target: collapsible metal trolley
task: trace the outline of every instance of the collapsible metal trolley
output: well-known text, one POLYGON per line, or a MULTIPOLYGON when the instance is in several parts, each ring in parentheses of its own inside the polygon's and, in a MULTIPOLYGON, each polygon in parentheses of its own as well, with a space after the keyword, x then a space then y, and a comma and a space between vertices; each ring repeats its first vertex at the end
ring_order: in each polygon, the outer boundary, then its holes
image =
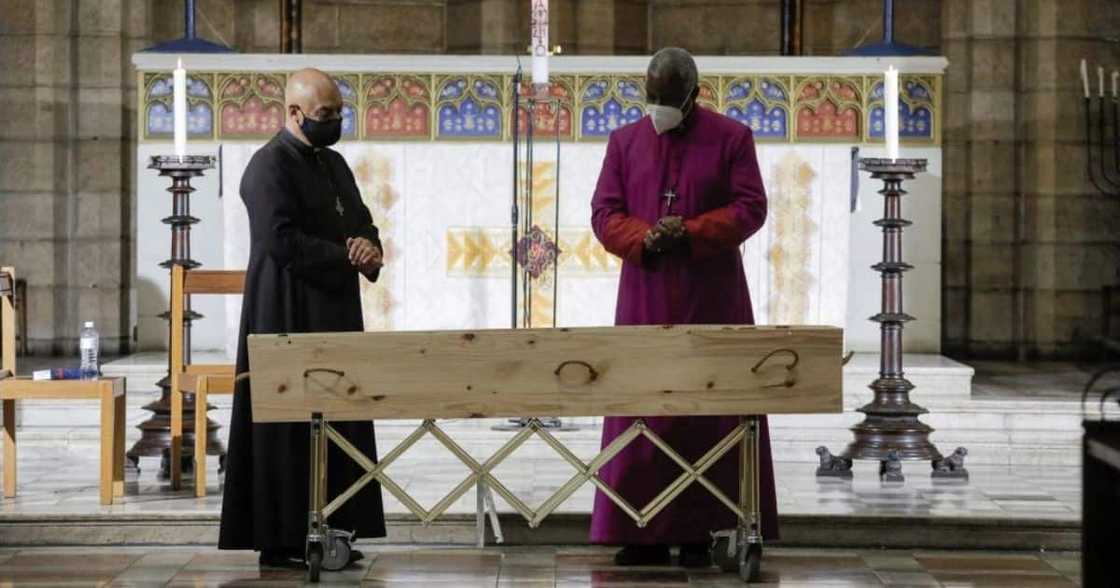
POLYGON ((348 565, 353 533, 329 527, 328 518, 367 484, 377 481, 425 524, 433 522, 473 487, 478 493, 480 545, 485 533, 484 505, 496 493, 535 528, 586 482, 592 483, 642 528, 691 485, 699 483, 738 517, 738 527, 713 535, 713 560, 748 582, 758 578, 762 551, 759 505, 759 439, 761 414, 841 412, 841 329, 824 327, 681 326, 451 332, 350 333, 250 336, 254 422, 310 422, 311 473, 307 549, 310 582, 318 582, 322 570, 337 571, 348 565), (529 414, 557 416, 617 416, 750 415, 694 463, 681 456, 640 419, 588 462, 581 460, 534 417, 484 462, 479 462, 436 423, 441 418, 494 418, 529 414), (432 436, 469 468, 470 474, 431 508, 425 509, 385 473, 389 466, 427 434, 432 436), (637 509, 598 477, 598 471, 638 437, 645 437, 678 465, 683 472, 649 503, 637 509), (577 472, 534 511, 491 473, 531 437, 538 436, 577 472), (375 463, 330 426, 331 421, 423 419, 419 427, 375 463), (367 472, 333 500, 326 495, 327 447, 332 442, 367 472), (739 447, 740 484, 735 501, 704 475, 719 459, 739 447))

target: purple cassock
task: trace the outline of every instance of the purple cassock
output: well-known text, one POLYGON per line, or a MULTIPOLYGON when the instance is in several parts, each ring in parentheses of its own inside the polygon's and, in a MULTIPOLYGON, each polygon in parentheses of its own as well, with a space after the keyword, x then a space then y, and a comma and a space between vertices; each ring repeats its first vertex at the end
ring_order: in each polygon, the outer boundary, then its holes
MULTIPOLYGON (((612 132, 592 203, 592 227, 605 249, 623 260, 616 315, 617 325, 706 324, 753 324, 753 314, 739 246, 763 225, 768 209, 751 130, 742 123, 698 106, 677 129, 658 136, 648 116, 612 132), (668 215, 683 216, 688 235, 686 247, 663 254, 644 253, 643 236, 662 217, 668 215)), ((601 491, 596 494, 591 526, 591 542, 606 544, 675 544, 709 542, 711 531, 736 527, 736 516, 699 484, 693 484, 641 529, 601 491)), ((602 479, 639 510, 683 472, 678 465, 646 439, 640 437, 599 471, 602 479)), ((696 461, 740 422, 737 416, 646 417, 647 425, 690 462, 696 461)), ((777 537, 775 490, 768 429, 762 418, 760 456, 762 530, 765 538, 777 537)), ((731 451, 705 474, 731 499, 738 498, 738 449, 731 451)), ((604 448, 635 421, 635 417, 605 418, 602 441, 604 448)))

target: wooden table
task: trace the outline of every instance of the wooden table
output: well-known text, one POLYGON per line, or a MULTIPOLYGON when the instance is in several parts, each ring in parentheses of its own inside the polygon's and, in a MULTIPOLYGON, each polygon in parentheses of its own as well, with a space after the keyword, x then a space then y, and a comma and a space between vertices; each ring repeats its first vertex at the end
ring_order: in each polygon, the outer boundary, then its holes
POLYGON ((105 378, 91 381, 69 380, 54 380, 34 381, 28 378, 8 378, 0 379, 0 399, 3 403, 4 437, 4 479, 3 488, 5 498, 15 498, 17 477, 16 400, 64 400, 87 399, 100 400, 100 503, 106 505, 112 504, 114 497, 124 496, 124 480, 126 397, 124 378, 105 378))

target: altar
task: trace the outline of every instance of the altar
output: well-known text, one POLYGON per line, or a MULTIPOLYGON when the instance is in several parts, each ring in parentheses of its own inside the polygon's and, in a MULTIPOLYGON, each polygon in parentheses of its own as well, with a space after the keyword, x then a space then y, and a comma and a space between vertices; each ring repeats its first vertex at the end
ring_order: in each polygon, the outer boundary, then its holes
MULTIPOLYGON (((190 213, 202 221, 192 227, 192 257, 208 269, 244 269, 248 256, 248 223, 237 187, 252 153, 282 127, 285 73, 311 65, 334 75, 344 97, 343 140, 336 148, 350 164, 384 242, 387 266, 378 284, 363 284, 363 306, 368 330, 475 329, 510 325, 510 209, 513 171, 511 83, 518 63, 514 57, 450 56, 222 55, 183 55, 188 75, 188 153, 217 156, 216 168, 195 180, 190 213)), ((938 353, 940 336, 941 148, 941 83, 945 58, 699 57, 701 103, 752 126, 769 201, 768 222, 742 249, 758 324, 819 324, 843 327, 849 351, 878 351, 878 326, 865 320, 878 310, 879 280, 869 267, 880 258, 880 231, 871 224, 882 213, 877 185, 853 170, 853 148, 864 157, 883 153, 883 71, 891 64, 902 71, 900 127, 903 156, 929 159, 929 171, 910 184, 904 213, 916 223, 905 234, 906 257, 916 268, 906 276, 907 309, 919 319, 906 329, 906 351, 938 353)), ((599 246, 590 228, 590 202, 610 131, 642 116, 645 57, 558 57, 552 60, 551 92, 558 110, 536 118, 532 194, 532 214, 559 220, 558 229, 544 228, 545 237, 557 247, 558 284, 534 292, 534 325, 595 326, 612 324, 620 262, 599 246)), ((139 350, 166 349, 167 271, 158 264, 167 256, 168 230, 159 220, 171 213, 165 180, 146 167, 151 156, 172 152, 171 72, 179 55, 139 53, 133 56, 138 78, 136 318, 139 350)), ((199 299, 193 308, 206 317, 193 325, 194 349, 234 352, 240 304, 236 298, 199 299)))

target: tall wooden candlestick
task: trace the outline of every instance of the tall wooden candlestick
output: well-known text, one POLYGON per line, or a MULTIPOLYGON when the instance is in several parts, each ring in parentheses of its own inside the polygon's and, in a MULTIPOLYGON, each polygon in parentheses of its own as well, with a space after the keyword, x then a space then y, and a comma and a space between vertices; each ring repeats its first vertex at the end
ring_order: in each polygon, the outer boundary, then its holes
MULTIPOLYGON (((168 190, 173 196, 173 214, 161 220, 171 226, 171 256, 159 265, 170 270, 177 265, 189 270, 197 267, 201 264, 191 258, 190 243, 190 226, 200 221, 190 214, 189 196, 194 190, 190 184, 191 179, 214 167, 214 157, 192 155, 182 156, 153 156, 149 168, 159 170, 161 176, 171 177, 172 185, 168 190)), ((141 439, 126 453, 129 459, 137 468, 140 457, 161 457, 160 478, 170 477, 170 370, 171 358, 168 354, 168 374, 156 384, 162 389, 160 399, 143 407, 155 414, 140 425, 141 439)), ((185 394, 183 407, 184 425, 182 445, 184 470, 189 471, 193 466, 194 394, 185 394)), ((224 463, 225 450, 217 435, 220 425, 211 420, 207 420, 208 454, 218 455, 224 463)), ((190 364, 190 322, 203 316, 191 310, 188 299, 184 304, 184 364, 190 364)), ((171 315, 166 311, 160 316, 169 320, 171 315)))
POLYGON ((903 376, 903 326, 914 318, 904 312, 902 276, 913 267, 902 259, 902 230, 912 223, 901 216, 902 184, 927 168, 927 160, 863 158, 860 162, 860 169, 871 172, 871 178, 883 180, 884 216, 873 224, 883 229, 883 260, 871 268, 881 273, 881 311, 869 319, 880 324, 880 375, 869 387, 875 392, 873 400, 858 410, 866 415, 865 420, 851 428, 855 438, 841 456, 834 456, 823 446, 816 449, 821 461, 817 476, 851 477, 852 459, 880 460, 880 476, 885 481, 902 482, 901 460, 926 460, 932 463, 934 477, 967 479, 968 474, 962 463, 967 451, 960 447, 950 456, 944 458, 928 438, 933 428, 917 419, 928 410, 910 401, 909 393, 915 386, 903 376))

